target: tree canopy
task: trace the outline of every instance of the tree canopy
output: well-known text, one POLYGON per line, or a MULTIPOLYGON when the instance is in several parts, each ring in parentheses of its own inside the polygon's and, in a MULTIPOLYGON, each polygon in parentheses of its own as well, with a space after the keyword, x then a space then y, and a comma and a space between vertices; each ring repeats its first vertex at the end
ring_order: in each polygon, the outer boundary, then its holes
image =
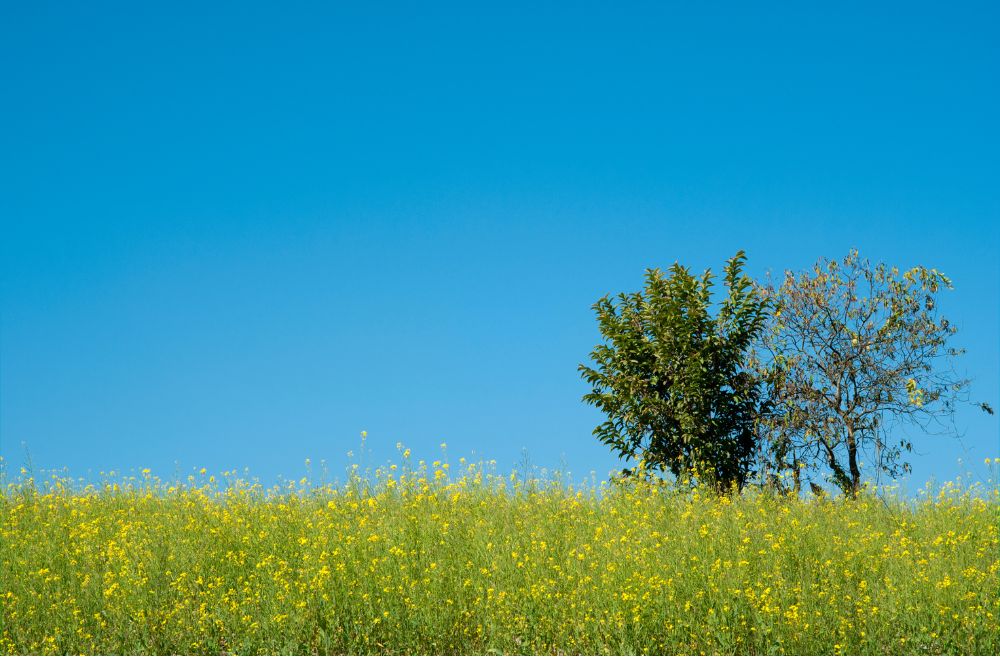
POLYGON ((728 292, 714 317, 711 313, 714 278, 710 270, 698 277, 676 262, 668 275, 657 269, 647 270, 644 291, 603 297, 594 306, 603 342, 590 354, 595 366, 579 365, 580 372, 593 389, 583 399, 601 409, 608 418, 593 433, 626 460, 636 460, 649 469, 667 470, 680 477, 696 479, 724 490, 745 485, 751 472, 755 450, 755 424, 758 418, 760 385, 748 364, 751 347, 763 331, 767 320, 767 301, 743 272, 745 254, 741 251, 726 264, 723 280, 728 292))

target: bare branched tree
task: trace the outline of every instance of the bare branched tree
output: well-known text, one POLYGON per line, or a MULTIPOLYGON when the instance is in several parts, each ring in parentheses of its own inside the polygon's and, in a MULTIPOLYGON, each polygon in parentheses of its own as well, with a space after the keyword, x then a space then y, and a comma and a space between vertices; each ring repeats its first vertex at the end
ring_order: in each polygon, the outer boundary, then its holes
POLYGON ((855 495, 862 485, 861 461, 870 460, 876 474, 886 473, 891 479, 911 469, 902 456, 913 449, 909 439, 889 439, 897 425, 916 426, 926 432, 954 432, 955 403, 967 398, 968 381, 959 377, 951 361, 965 351, 949 346, 957 327, 939 314, 938 295, 952 287, 951 281, 937 270, 918 266, 905 271, 860 258, 856 249, 840 261, 819 261, 812 271, 796 275, 787 271, 781 284, 763 286, 764 294, 776 304, 773 323, 756 359, 769 394, 767 417, 761 421, 760 438, 767 443, 765 458, 773 476, 791 470, 796 490, 800 487, 802 473, 825 468, 830 478, 845 494, 855 495))

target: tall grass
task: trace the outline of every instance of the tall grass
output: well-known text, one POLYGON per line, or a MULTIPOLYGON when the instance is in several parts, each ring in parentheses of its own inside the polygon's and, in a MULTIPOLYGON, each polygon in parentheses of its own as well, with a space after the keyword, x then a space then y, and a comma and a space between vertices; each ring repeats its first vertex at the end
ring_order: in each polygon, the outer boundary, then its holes
POLYGON ((79 488, 67 481, 15 481, 0 490, 0 653, 280 654, 576 654, 995 654, 1000 652, 999 492, 947 484, 912 501, 864 495, 857 500, 784 498, 753 491, 731 499, 665 485, 637 483, 580 489, 561 482, 528 482, 465 465, 455 478, 445 464, 382 470, 371 484, 355 477, 340 486, 299 482, 270 490, 229 475, 218 480, 201 473, 181 483, 166 483, 148 475, 79 488))

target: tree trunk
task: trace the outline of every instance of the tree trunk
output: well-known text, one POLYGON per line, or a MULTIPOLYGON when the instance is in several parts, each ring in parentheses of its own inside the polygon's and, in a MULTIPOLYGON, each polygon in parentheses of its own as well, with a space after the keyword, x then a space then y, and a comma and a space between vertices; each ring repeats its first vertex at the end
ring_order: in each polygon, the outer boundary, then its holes
POLYGON ((860 469, 858 463, 858 451, 855 432, 852 426, 848 426, 847 433, 847 445, 851 487, 851 496, 856 497, 860 489, 861 481, 860 469))
POLYGON ((850 496, 852 493, 852 481, 837 459, 834 449, 824 441, 821 440, 826 452, 828 465, 834 477, 834 481, 844 494, 850 496))

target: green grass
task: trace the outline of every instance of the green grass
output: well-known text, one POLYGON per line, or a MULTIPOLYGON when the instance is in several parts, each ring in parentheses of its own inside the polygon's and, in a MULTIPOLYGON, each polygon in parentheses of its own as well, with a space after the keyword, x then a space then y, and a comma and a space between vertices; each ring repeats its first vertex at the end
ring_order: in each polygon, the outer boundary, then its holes
POLYGON ((753 491, 732 500, 664 486, 644 484, 577 490, 557 482, 524 483, 470 466, 455 480, 438 464, 407 471, 383 470, 371 487, 356 479, 346 486, 296 484, 269 491, 228 476, 216 482, 204 475, 173 485, 146 477, 75 489, 67 482, 15 481, 0 491, 0 654, 100 653, 115 654, 676 654, 997 654, 1000 650, 998 490, 948 485, 910 501, 866 495, 855 501, 777 497, 753 491))

